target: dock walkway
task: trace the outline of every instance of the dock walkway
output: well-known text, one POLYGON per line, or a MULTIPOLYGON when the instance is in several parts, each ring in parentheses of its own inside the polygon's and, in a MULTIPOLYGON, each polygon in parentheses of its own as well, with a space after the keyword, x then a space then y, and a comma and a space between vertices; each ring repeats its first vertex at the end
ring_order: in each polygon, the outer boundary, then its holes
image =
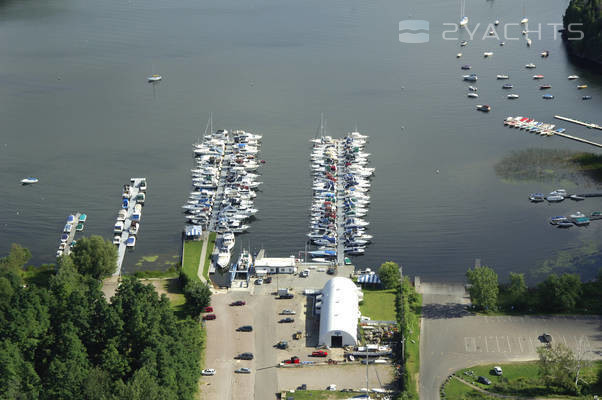
POLYGON ((337 242, 337 252, 336 257, 337 261, 336 263, 338 267, 344 265, 344 260, 345 256, 344 251, 344 207, 343 202, 344 190, 342 176, 340 176, 344 163, 342 155, 343 155, 341 148, 341 140, 336 140, 338 158, 336 189, 336 212, 337 242))
POLYGON ((63 251, 64 256, 65 255, 69 255, 71 252, 71 248, 70 244, 74 241, 76 233, 76 228, 79 222, 79 218, 81 214, 82 213, 75 213, 74 216, 75 217, 71 231, 69 232, 65 247, 63 251))
POLYGON ((602 126, 594 123, 590 123, 577 120, 566 117, 555 115, 554 117, 557 119, 576 124, 587 127, 588 128, 602 130, 602 126))
POLYGON ((594 146, 600 148, 602 148, 602 144, 594 142, 589 140, 574 136, 563 133, 555 132, 554 135, 560 136, 569 139, 583 143, 594 146))
POLYGON ((135 197, 140 193, 140 186, 141 182, 147 180, 144 178, 132 178, 130 182, 130 199, 126 213, 126 217, 124 223, 124 228, 122 232, 118 248, 117 268, 113 275, 113 276, 117 276, 121 275, 121 270, 125 255, 126 249, 126 242, 129 236, 129 228, 132 221, 131 219, 136 203, 135 197))

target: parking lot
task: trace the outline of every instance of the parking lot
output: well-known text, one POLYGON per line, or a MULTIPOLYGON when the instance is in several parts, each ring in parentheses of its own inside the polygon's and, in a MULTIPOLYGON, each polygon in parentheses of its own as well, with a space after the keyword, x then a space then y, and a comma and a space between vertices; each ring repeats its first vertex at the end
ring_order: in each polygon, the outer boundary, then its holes
POLYGON ((423 315, 421 335, 421 353, 420 390, 421 398, 430 400, 439 398, 439 387, 447 376, 456 370, 478 364, 487 363, 534 360, 538 358, 536 349, 544 345, 541 336, 544 332, 552 335, 552 341, 562 343, 575 350, 580 346, 586 349, 590 358, 602 358, 602 320, 596 316, 478 316, 468 313, 464 307, 469 303, 463 290, 445 292, 438 289, 429 291, 427 287, 423 293, 423 315))
MULTIPOLYGON (((330 353, 324 358, 311 357, 318 340, 319 318, 312 315, 311 297, 301 294, 305 288, 321 289, 332 276, 322 272, 312 271, 309 277, 285 276, 274 278, 271 284, 253 285, 249 291, 234 290, 213 294, 212 301, 217 320, 206 321, 207 339, 204 367, 216 369, 216 376, 202 377, 201 386, 204 398, 235 399, 274 399, 279 391, 293 389, 305 383, 309 389, 324 389, 331 384, 336 384, 338 388, 360 389, 366 387, 366 365, 332 365, 280 368, 277 364, 296 355, 302 361, 312 361, 343 360, 343 349, 326 349, 330 353), (278 287, 293 288, 294 299, 277 299, 275 295, 278 287), (235 356, 244 352, 253 352, 254 360, 234 360, 235 356), (252 373, 247 375, 233 373, 239 367, 252 368, 252 373), (290 347, 286 350, 276 349, 275 344, 283 340, 287 341, 290 347), (253 332, 237 332, 236 328, 244 325, 253 325, 253 332), (232 306, 228 304, 241 299, 247 303, 243 306, 232 306), (288 317, 295 318, 293 323, 278 323, 282 319, 288 317), (293 333, 303 331, 303 337, 299 340, 293 339, 293 333), (280 315, 283 309, 293 310, 295 315, 280 315)), ((393 380, 393 370, 390 365, 372 365, 368 367, 369 387, 382 387, 393 380)), ((352 267, 339 272, 338 276, 349 276, 352 267)))

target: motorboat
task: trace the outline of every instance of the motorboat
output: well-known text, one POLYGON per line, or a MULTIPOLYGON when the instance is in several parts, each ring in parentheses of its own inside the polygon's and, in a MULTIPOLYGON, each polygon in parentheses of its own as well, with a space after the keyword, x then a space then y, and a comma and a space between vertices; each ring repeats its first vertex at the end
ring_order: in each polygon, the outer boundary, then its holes
POLYGON ((499 44, 500 46, 504 46, 505 44, 504 40, 503 42, 502 40, 499 44))
POLYGON ((592 99, 592 96, 588 95, 584 95, 586 96, 582 96, 582 100, 588 100, 592 99))
POLYGON ((122 221, 118 221, 114 226, 114 233, 119 233, 123 232, 124 228, 124 223, 122 221))
POLYGON ((470 74, 468 75, 463 75, 463 77, 462 77, 464 81, 475 82, 476 82, 478 78, 476 74, 470 74))
POLYGON ((495 35, 495 31, 492 29, 491 28, 488 32, 489 37, 490 36, 494 36, 495 35))
POLYGON ((22 179, 20 182, 24 185, 28 185, 35 184, 39 182, 39 179, 34 177, 29 177, 22 179))
POLYGON ((575 225, 572 222, 568 221, 560 221, 555 225, 559 228, 569 228, 575 225))
POLYGON ((528 23, 528 19, 527 17, 523 17, 520 22, 520 24, 525 25, 528 23))
POLYGON ((489 105, 477 105, 476 108, 476 110, 484 112, 488 112, 491 111, 491 106, 489 105))
POLYGON ((536 66, 534 63, 528 63, 530 64, 527 64, 526 63, 525 68, 529 69, 533 69, 537 67, 536 66))
POLYGON ((78 223, 76 226, 76 231, 79 232, 83 231, 84 229, 84 224, 82 223, 78 223))
POLYGON ((526 43, 529 48, 532 44, 532 39, 528 38, 526 38, 526 43))
POLYGON ((216 263, 221 269, 225 269, 228 268, 230 262, 231 256, 230 250, 226 248, 220 248, 218 253, 218 257, 217 258, 216 263))
POLYGON ((495 20, 494 25, 497 26, 501 23, 500 22, 499 20, 495 20))
POLYGON ((148 77, 147 79, 149 83, 151 83, 158 82, 162 80, 162 76, 157 74, 154 74, 149 76, 148 77))
POLYGON ((568 197, 572 200, 577 201, 582 201, 586 199, 585 197, 576 194, 572 194, 568 197))
POLYGON ((588 87, 589 86, 584 84, 583 85, 579 85, 578 84, 577 89, 584 89, 588 87))
POLYGON ((73 227, 73 225, 71 224, 66 224, 64 227, 63 232, 68 233, 70 233, 72 231, 73 227))
POLYGON ((115 245, 119 245, 121 242, 121 236, 117 235, 115 235, 113 239, 113 244, 115 245))
POLYGON ((78 222, 81 223, 85 223, 87 219, 87 214, 83 213, 79 215, 78 222))
POLYGON ((507 75, 502 74, 498 74, 496 77, 496 79, 501 80, 509 79, 509 76, 507 75))
POLYGON ((494 53, 490 51, 489 52, 484 52, 483 55, 486 59, 487 58, 493 56, 494 53))
POLYGON ((556 195, 550 195, 546 196, 546 200, 551 203, 556 202, 562 202, 565 198, 564 196, 554 194, 556 195))
POLYGON ((456 58, 461 58, 462 57, 462 53, 461 52, 456 54, 456 58))
POLYGON ((471 65, 462 65, 461 68, 463 70, 469 70, 471 69, 471 65))
POLYGON ((540 54, 542 58, 547 58, 549 55, 549 51, 543 51, 545 52, 541 52, 540 54))
POLYGON ((508 94, 507 97, 509 99, 518 99, 519 97, 519 95, 517 94, 508 94))
POLYGON ((468 43, 468 41, 464 40, 463 39, 460 43, 461 48, 462 47, 465 47, 468 43))
POLYGON ((128 231, 129 235, 132 236, 136 236, 138 233, 140 224, 133 221, 128 231))
POLYGON ((540 85, 539 88, 541 90, 546 90, 551 88, 552 86, 549 84, 542 84, 544 85, 540 85))
POLYGON ((571 80, 575 80, 581 78, 577 75, 571 75, 567 77, 569 78, 567 79, 571 80))
POLYGON ((464 16, 460 21, 460 27, 462 27, 466 26, 469 20, 468 21, 468 17, 464 16))
POLYGON ((135 247, 136 243, 136 237, 134 236, 129 236, 126 241, 126 247, 132 249, 135 247))
POLYGON ((501 87, 504 89, 512 89, 513 87, 513 85, 509 83, 505 84, 501 87))
POLYGON ((477 93, 471 92, 470 91, 467 95, 467 97, 472 98, 477 98, 479 97, 477 93))
POLYGON ((548 100, 554 99, 554 95, 550 94, 546 94, 542 96, 543 99, 547 99, 548 100))
POLYGON ((478 89, 476 88, 478 87, 470 86, 469 85, 468 90, 472 92, 476 92, 478 89))
POLYGON ((540 193, 534 193, 529 195, 529 200, 534 203, 539 203, 544 201, 545 199, 545 198, 544 194, 540 193))
POLYGON ((544 77, 544 75, 538 74, 536 75, 535 76, 534 74, 533 79, 537 80, 545 78, 544 77))
POLYGON ((562 222, 570 222, 568 218, 564 216, 556 216, 551 218, 550 217, 549 223, 552 225, 557 225, 562 222))

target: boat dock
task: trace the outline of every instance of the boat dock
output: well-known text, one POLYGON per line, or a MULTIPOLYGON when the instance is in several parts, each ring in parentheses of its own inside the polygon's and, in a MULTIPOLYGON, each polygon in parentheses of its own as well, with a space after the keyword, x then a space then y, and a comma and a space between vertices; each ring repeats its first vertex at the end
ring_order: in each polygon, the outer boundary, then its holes
POLYGON ((554 118, 564 121, 587 127, 587 128, 594 129, 602 130, 602 126, 597 124, 585 122, 557 115, 555 115, 554 118))
MULTIPOLYGON (((72 228, 69 233, 62 232, 61 236, 61 248, 64 242, 64 247, 62 250, 59 246, 59 251, 63 255, 70 255, 72 248, 71 244, 74 242, 76 233, 76 227, 78 223, 81 213, 73 213, 74 221, 72 224, 72 228), (68 236, 63 240, 65 234, 68 236)), ((59 254, 57 251, 57 257, 59 254)))
MULTIPOLYGON (((343 198, 345 193, 343 183, 344 183, 343 179, 339 176, 336 183, 336 216, 337 238, 337 243, 336 266, 343 266, 345 257, 344 250, 344 217, 344 207, 343 198)), ((341 172, 344 165, 344 161, 342 149, 341 150, 342 145, 341 141, 337 141, 337 155, 338 153, 337 173, 341 172)))
MULTIPOLYGON (((571 135, 565 134, 566 130, 563 128, 557 128, 555 125, 536 121, 531 118, 518 116, 516 117, 507 117, 504 121, 504 125, 510 128, 516 128, 525 132, 538 134, 538 135, 547 137, 558 136, 600 148, 602 148, 602 144, 589 140, 571 135)), ((555 118, 575 123, 579 123, 590 128, 601 128, 597 125, 593 124, 589 124, 559 116, 555 116, 555 118)))
MULTIPOLYGON (((219 174, 219 179, 215 195, 212 206, 211 214, 208 225, 208 232, 216 232, 219 213, 221 209, 223 199, 226 185, 226 178, 230 169, 230 164, 229 159, 233 151, 232 148, 232 142, 229 135, 225 143, 224 152, 220 161, 219 174)), ((211 264, 214 264, 212 256, 211 264)))
POLYGON ((124 228, 120 235, 118 247, 118 251, 117 266, 116 270, 113 274, 113 276, 120 276, 127 246, 127 241, 129 237, 129 228, 131 225, 135 207, 137 203, 136 198, 140 192, 145 192, 145 189, 141 190, 140 186, 143 181, 146 186, 146 178, 131 178, 130 190, 129 194, 128 205, 126 209, 126 213, 124 223, 123 222, 124 228))
POLYGON ((574 136, 563 133, 556 132, 554 135, 560 136, 565 138, 583 143, 594 146, 600 148, 602 148, 602 144, 594 142, 589 140, 574 136))

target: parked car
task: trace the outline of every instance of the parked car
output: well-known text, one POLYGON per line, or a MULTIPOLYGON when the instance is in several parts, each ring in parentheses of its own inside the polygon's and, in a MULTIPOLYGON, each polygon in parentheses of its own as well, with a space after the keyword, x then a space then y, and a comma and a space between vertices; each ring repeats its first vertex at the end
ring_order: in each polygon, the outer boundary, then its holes
POLYGON ((208 306, 204 308, 203 312, 207 313, 211 313, 215 311, 214 310, 212 306, 208 306))
POLYGON ((280 341, 274 346, 277 347, 279 349, 287 349, 289 346, 287 341, 280 341))
POLYGON ((204 315, 202 319, 205 320, 214 320, 216 319, 216 315, 214 314, 208 314, 204 315))
POLYGON ((336 269, 332 267, 328 268, 326 272, 328 273, 326 274, 333 275, 334 275, 336 271, 336 269))
POLYGON ((281 315, 294 315, 297 313, 293 310, 287 309, 285 309, 281 311, 281 315))
POLYGON ((336 384, 330 384, 327 388, 327 390, 332 391, 336 391, 336 384))
POLYGON ((268 284, 272 283, 272 277, 267 277, 264 279, 264 283, 266 284, 268 284))
POLYGON ((257 285, 262 285, 263 283, 263 279, 261 278, 257 279, 256 279, 254 283, 257 285))
POLYGON ((477 380, 477 382, 481 383, 485 385, 491 385, 491 381, 487 378, 483 376, 479 376, 477 380))
POLYGON ((281 299, 290 299, 294 298, 294 295, 290 293, 286 294, 283 294, 278 297, 281 299))
POLYGON ((254 357, 253 353, 247 352, 243 353, 242 353, 236 356, 235 359, 246 360, 253 360, 254 358, 254 357))
POLYGON ((282 363, 287 364, 298 364, 300 363, 300 359, 298 357, 294 356, 289 359, 284 360, 282 363))
POLYGON ((211 376, 215 375, 216 372, 215 369, 203 369, 202 371, 202 375, 205 376, 211 376))
POLYGON ((279 321, 279 323, 293 323, 294 321, 294 319, 289 317, 285 318, 284 318, 279 321))
POLYGON ((239 368, 234 371, 236 373, 240 373, 249 374, 251 373, 251 369, 249 368, 239 368))
POLYGON ((241 300, 240 300, 233 302, 229 305, 232 306, 242 306, 246 305, 246 302, 241 300))
POLYGON ((501 367, 497 366, 494 366, 493 369, 493 374, 498 376, 502 376, 503 372, 501 367))
POLYGON ((299 275, 301 277, 308 277, 309 275, 309 270, 305 269, 307 270, 303 270, 299 275))
POLYGON ((297 389, 298 390, 307 390, 307 385, 305 384, 300 385, 297 389))
POLYGON ((242 326, 238 328, 237 327, 237 331, 244 332, 251 332, 253 331, 253 327, 249 325, 244 325, 246 326, 242 326))
POLYGON ((311 356, 314 357, 326 357, 328 356, 328 352, 323 350, 318 350, 320 351, 315 351, 311 353, 311 356))
POLYGON ((552 336, 550 334, 544 333, 543 333, 540 338, 542 342, 546 343, 548 344, 552 342, 552 336))

